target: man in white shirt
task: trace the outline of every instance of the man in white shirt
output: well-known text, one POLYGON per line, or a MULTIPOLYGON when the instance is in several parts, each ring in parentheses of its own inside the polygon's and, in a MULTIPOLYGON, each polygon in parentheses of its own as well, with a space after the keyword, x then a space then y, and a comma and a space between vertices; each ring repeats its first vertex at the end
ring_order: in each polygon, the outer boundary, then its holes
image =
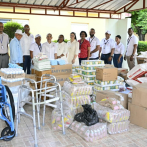
POLYGON ((88 59, 93 60, 98 60, 99 56, 98 58, 100 47, 100 41, 97 37, 93 36, 95 35, 95 29, 92 28, 89 33, 90 35, 91 36, 86 39, 90 42, 91 47, 90 50, 90 58, 88 59))
POLYGON ((52 34, 50 33, 48 33, 46 39, 47 37, 47 42, 45 43, 43 43, 42 47, 42 51, 40 51, 44 53, 48 56, 49 60, 57 59, 57 47, 55 43, 51 41, 52 39, 52 34))
POLYGON ((115 67, 118 68, 122 68, 123 59, 123 55, 125 50, 124 45, 120 42, 121 40, 121 36, 119 35, 118 34, 115 38, 116 43, 115 44, 115 48, 113 62, 115 67))
POLYGON ((110 38, 111 34, 110 30, 109 32, 108 30, 105 34, 106 37, 103 39, 102 38, 101 45, 99 55, 100 57, 100 54, 102 51, 101 60, 104 60, 104 63, 107 64, 111 64, 112 61, 115 48, 115 41, 114 40, 110 38))
MULTIPOLYGON (((39 34, 38 33, 35 37, 35 41, 30 47, 30 54, 31 60, 32 60, 34 56, 38 55, 41 51, 42 50, 41 39, 41 35, 39 34)), ((32 64, 33 66, 33 61, 32 64)))
POLYGON ((21 44, 23 55, 23 69, 25 73, 27 69, 27 74, 30 74, 31 58, 30 55, 30 49, 29 51, 31 44, 35 42, 34 37, 31 33, 30 35, 30 29, 29 25, 26 24, 24 27, 24 31, 25 31, 23 34, 23 36, 21 40, 21 44))
POLYGON ((8 68, 9 58, 8 51, 8 47, 9 39, 8 35, 3 32, 4 28, 3 24, 4 23, 0 22, 0 69, 3 68, 8 68))
POLYGON ((127 46, 126 53, 124 59, 125 61, 127 59, 128 64, 130 71, 135 65, 136 57, 137 53, 138 39, 133 33, 133 29, 131 28, 129 28, 128 31, 129 37, 127 41, 127 46))

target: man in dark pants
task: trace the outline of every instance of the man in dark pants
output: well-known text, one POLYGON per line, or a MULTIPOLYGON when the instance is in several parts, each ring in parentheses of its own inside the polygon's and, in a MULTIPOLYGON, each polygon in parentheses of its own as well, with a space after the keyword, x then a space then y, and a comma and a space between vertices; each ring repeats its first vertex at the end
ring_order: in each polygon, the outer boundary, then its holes
POLYGON ((105 34, 106 37, 103 39, 102 38, 101 45, 99 55, 99 57, 101 52, 102 52, 101 56, 101 60, 104 60, 104 63, 107 64, 111 64, 112 61, 115 48, 115 41, 114 40, 110 38, 111 34, 110 30, 109 32, 108 30, 105 34))
POLYGON ((23 34, 23 36, 21 40, 21 46, 23 53, 23 69, 25 73, 27 69, 27 74, 30 74, 31 63, 30 50, 29 51, 31 44, 35 42, 34 37, 29 31, 30 31, 30 29, 29 25, 25 25, 24 27, 24 31, 25 31, 23 34))
POLYGON ((86 39, 90 42, 91 47, 90 50, 90 56, 89 60, 98 60, 99 56, 98 58, 100 47, 100 42, 98 38, 96 37, 95 36, 95 29, 92 28, 89 33, 90 35, 91 36, 86 39))
POLYGON ((9 39, 8 35, 3 32, 4 28, 3 24, 4 23, 0 22, 0 69, 3 68, 8 68, 9 58, 8 51, 8 47, 9 39))

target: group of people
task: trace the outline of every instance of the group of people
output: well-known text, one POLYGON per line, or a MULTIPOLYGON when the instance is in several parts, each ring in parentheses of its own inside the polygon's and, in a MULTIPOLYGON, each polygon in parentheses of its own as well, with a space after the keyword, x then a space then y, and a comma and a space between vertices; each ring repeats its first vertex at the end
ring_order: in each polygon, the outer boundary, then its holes
MULTIPOLYGON (((105 38, 100 41, 95 35, 95 29, 92 28, 89 33, 89 38, 84 30, 80 32, 80 37, 81 39, 77 41, 75 32, 70 32, 70 41, 66 43, 64 41, 64 35, 59 35, 57 43, 52 42, 52 34, 48 33, 46 36, 47 42, 41 44, 41 35, 37 34, 35 37, 30 33, 30 29, 29 25, 24 25, 24 33, 22 33, 22 30, 16 30, 15 37, 11 40, 10 45, 10 63, 17 64, 20 66, 22 66, 25 72, 27 71, 27 74, 30 74, 31 65, 34 65, 32 58, 42 52, 46 54, 50 60, 57 59, 64 59, 67 63, 77 65, 81 64, 81 60, 97 60, 99 59, 104 60, 104 64, 111 64, 113 59, 114 66, 118 68, 122 68, 123 58, 124 55, 124 60, 127 60, 129 68, 132 69, 135 65, 135 60, 137 52, 138 39, 133 33, 133 29, 131 28, 128 29, 128 33, 129 37, 127 41, 127 48, 125 53, 125 48, 121 41, 121 36, 117 35, 114 40, 110 38, 112 33, 109 31, 105 32, 105 38)), ((0 52, 0 68, 7 68, 9 61, 8 47, 9 41, 9 36, 3 32, 4 28, 3 23, 0 22, 0 47, 1 45, 0 52)))

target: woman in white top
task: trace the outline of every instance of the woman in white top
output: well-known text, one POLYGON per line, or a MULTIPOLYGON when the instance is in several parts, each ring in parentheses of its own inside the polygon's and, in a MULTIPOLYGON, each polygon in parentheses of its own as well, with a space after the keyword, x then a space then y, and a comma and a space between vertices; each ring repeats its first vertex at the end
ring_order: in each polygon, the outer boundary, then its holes
POLYGON ((64 42, 64 36, 62 35, 60 35, 58 39, 57 46, 57 58, 60 59, 60 58, 66 61, 67 61, 66 55, 67 53, 67 43, 64 42))
POLYGON ((79 51, 79 43, 76 38, 76 35, 73 31, 70 35, 70 40, 67 44, 68 47, 67 60, 69 64, 79 65, 79 61, 78 57, 79 51))
POLYGON ((117 35, 115 39, 116 43, 115 44, 114 56, 113 61, 115 67, 118 68, 122 68, 123 59, 123 55, 125 50, 124 45, 120 42, 121 40, 121 36, 119 35, 117 35))

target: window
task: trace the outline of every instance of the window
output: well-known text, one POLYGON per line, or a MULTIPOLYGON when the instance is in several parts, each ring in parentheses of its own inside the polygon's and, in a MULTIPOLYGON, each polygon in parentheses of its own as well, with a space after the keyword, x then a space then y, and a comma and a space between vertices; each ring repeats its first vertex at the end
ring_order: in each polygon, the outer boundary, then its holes
POLYGON ((72 23, 71 26, 71 32, 75 32, 76 34, 77 40, 81 39, 80 38, 80 32, 83 31, 85 31, 88 35, 88 24, 72 23))
POLYGON ((4 24, 8 22, 9 21, 11 21, 11 19, 0 19, 0 23, 1 22, 4 24))
POLYGON ((29 24, 29 20, 25 20, 17 19, 12 19, 13 22, 16 22, 22 25, 23 26, 27 24, 29 24))

